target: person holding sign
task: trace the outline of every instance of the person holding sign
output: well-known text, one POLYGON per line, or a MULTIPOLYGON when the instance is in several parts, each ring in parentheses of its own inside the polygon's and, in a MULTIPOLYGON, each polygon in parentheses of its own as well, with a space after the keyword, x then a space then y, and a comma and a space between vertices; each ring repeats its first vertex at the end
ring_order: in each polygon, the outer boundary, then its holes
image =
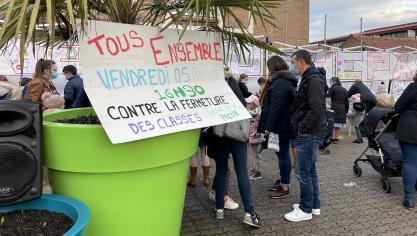
MULTIPOLYGON (((244 207, 245 213, 243 220, 244 223, 254 227, 261 227, 261 223, 255 211, 253 203, 248 171, 247 160, 247 143, 235 140, 230 138, 214 136, 208 145, 209 156, 214 157, 216 164, 216 172, 213 183, 216 195, 216 219, 224 219, 224 213, 225 203, 224 201, 226 181, 227 175, 229 154, 231 153, 233 158, 234 166, 238 181, 239 190, 244 207)), ((235 94, 244 106, 246 106, 246 102, 240 90, 238 82, 233 77, 226 67, 225 69, 225 80, 235 94)))

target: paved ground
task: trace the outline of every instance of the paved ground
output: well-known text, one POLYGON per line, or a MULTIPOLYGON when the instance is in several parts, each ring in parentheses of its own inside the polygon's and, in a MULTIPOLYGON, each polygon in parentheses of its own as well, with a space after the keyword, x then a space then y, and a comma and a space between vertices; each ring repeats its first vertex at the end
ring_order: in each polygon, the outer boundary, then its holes
MULTIPOLYGON (((299 202, 299 185, 292 172, 291 194, 287 198, 275 200, 269 198, 268 186, 276 179, 278 171, 277 162, 274 153, 268 151, 263 154, 264 165, 263 178, 251 182, 256 211, 263 221, 263 227, 259 229, 251 229, 241 222, 244 213, 242 207, 233 211, 226 211, 224 220, 219 221, 214 218, 214 205, 208 198, 208 190, 200 181, 195 189, 188 189, 184 212, 181 235, 229 235, 243 236, 248 235, 374 235, 417 235, 417 209, 413 211, 404 210, 401 204, 402 198, 402 185, 401 178, 392 178, 392 192, 388 194, 384 193, 380 186, 380 175, 369 165, 361 163, 363 174, 360 178, 354 177, 352 171, 352 162, 366 146, 351 143, 352 138, 346 138, 336 145, 331 145, 331 155, 320 156, 318 163, 319 176, 321 181, 321 216, 313 217, 313 221, 294 223, 287 222, 282 216, 291 210, 291 205, 299 202)), ((233 173, 229 191, 232 197, 241 204, 235 174, 233 173)), ((199 181, 202 177, 199 168, 199 181)), ((248 158, 251 166, 252 156, 248 158)), ((213 167, 211 177, 215 173, 213 167)))

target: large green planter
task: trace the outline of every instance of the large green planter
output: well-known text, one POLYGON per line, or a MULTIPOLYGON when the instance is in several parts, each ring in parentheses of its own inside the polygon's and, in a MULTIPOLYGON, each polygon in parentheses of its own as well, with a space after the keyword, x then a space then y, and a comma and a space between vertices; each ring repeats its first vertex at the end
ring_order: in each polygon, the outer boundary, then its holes
POLYGON ((95 112, 90 108, 55 112, 44 115, 43 136, 44 150, 44 164, 49 170, 49 178, 54 193, 79 199, 87 205, 91 212, 91 220, 87 229, 87 235, 92 236, 144 235, 148 236, 153 235, 163 236, 168 235, 179 235, 184 202, 189 162, 190 157, 196 152, 198 144, 199 130, 192 130, 129 143, 113 145, 109 140, 101 125, 82 125, 60 124, 52 121, 64 118, 71 118, 95 112))

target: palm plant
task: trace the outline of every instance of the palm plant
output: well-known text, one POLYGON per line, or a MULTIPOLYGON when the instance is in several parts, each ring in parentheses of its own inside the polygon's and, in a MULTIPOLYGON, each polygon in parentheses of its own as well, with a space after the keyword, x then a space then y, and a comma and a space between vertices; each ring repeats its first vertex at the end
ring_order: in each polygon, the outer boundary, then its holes
POLYGON ((23 64, 23 55, 29 43, 44 43, 47 47, 65 41, 77 39, 77 35, 83 32, 89 19, 102 20, 123 23, 155 26, 163 30, 171 27, 176 27, 181 37, 190 26, 194 26, 203 31, 220 33, 224 42, 241 51, 249 45, 254 45, 279 54, 279 50, 263 41, 255 38, 251 35, 246 24, 236 14, 236 9, 248 10, 250 16, 259 26, 259 22, 263 27, 273 26, 274 15, 268 10, 278 6, 278 0, 154 0, 0 0, 0 48, 5 48, 19 38, 20 42, 21 61, 23 64), (78 33, 75 19, 80 19, 81 27, 78 33))

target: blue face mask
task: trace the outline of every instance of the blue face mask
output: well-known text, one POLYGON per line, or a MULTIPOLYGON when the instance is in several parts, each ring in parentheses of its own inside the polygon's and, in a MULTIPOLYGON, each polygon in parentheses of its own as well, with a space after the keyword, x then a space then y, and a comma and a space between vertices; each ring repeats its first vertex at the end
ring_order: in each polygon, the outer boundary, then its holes
POLYGON ((57 78, 58 78, 59 74, 57 71, 53 71, 51 75, 51 80, 53 80, 57 78))
POLYGON ((298 74, 298 69, 292 64, 290 64, 289 69, 289 71, 293 74, 297 76, 298 74))

